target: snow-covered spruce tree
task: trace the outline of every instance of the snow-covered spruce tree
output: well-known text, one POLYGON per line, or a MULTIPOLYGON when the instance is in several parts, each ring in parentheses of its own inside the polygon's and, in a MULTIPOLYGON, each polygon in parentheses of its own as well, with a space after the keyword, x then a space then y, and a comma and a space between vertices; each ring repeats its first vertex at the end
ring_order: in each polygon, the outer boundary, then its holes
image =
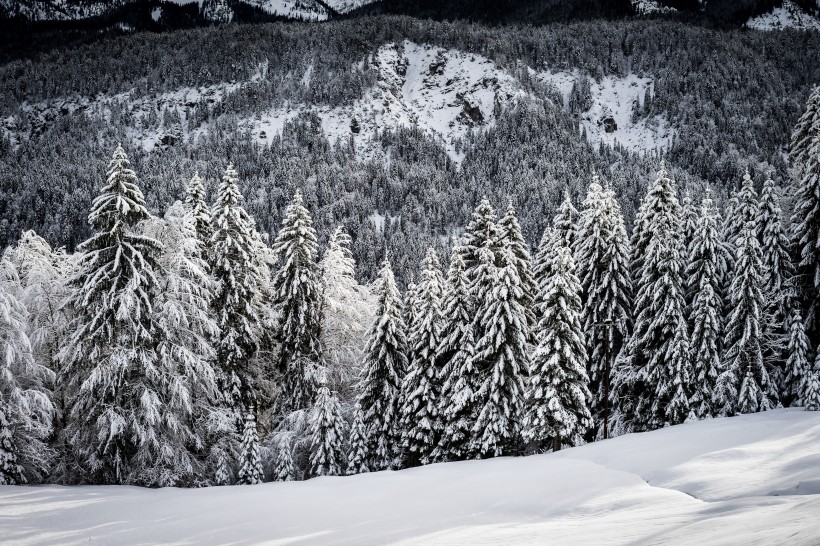
POLYGON ((314 406, 310 417, 311 441, 311 448, 309 477, 324 476, 335 476, 344 475, 347 457, 344 447, 346 435, 346 424, 341 414, 341 408, 337 397, 322 380, 319 386, 314 406))
POLYGON ((221 182, 211 216, 214 230, 211 240, 211 272, 218 285, 212 304, 219 330, 214 343, 223 399, 228 408, 234 412, 236 434, 241 435, 244 430, 244 418, 256 402, 255 384, 256 374, 251 364, 258 347, 262 322, 259 309, 261 273, 255 254, 257 246, 254 223, 242 205, 243 198, 238 187, 238 176, 232 165, 229 165, 221 182))
POLYGON ((523 377, 530 367, 526 343, 529 336, 526 310, 521 302, 523 297, 520 281, 510 249, 503 245, 500 250, 499 266, 495 265, 495 255, 490 246, 481 248, 480 263, 474 285, 474 294, 478 296, 473 328, 476 335, 473 365, 478 383, 474 397, 478 412, 471 434, 471 441, 468 449, 471 456, 483 458, 514 453, 519 437, 524 393, 523 377))
POLYGON ((447 281, 442 303, 442 329, 440 333, 440 342, 436 352, 436 359, 440 374, 441 394, 438 401, 438 412, 444 424, 439 443, 432 455, 433 460, 440 461, 461 460, 467 456, 468 443, 477 412, 472 394, 476 391, 475 376, 472 359, 474 352, 474 340, 472 334, 472 318, 469 311, 470 298, 468 281, 466 276, 460 246, 452 250, 447 281))
MULTIPOLYGON (((411 275, 410 281, 407 285, 403 298, 402 307, 402 316, 408 333, 413 331, 420 317, 419 312, 419 288, 411 275)), ((413 349, 412 343, 408 348, 411 353, 413 349)), ((411 359, 411 355, 408 353, 408 359, 411 359)))
POLYGON ((35 361, 30 341, 26 333, 26 311, 14 294, 20 290, 13 265, 4 258, 0 262, 0 353, 4 356, 0 362, 0 484, 9 485, 41 481, 47 474, 52 461, 52 451, 46 442, 51 432, 54 409, 48 388, 54 378, 53 372, 35 361))
POLYGON ((239 485, 252 485, 262 483, 263 472, 259 447, 259 441, 256 424, 256 419, 251 408, 245 416, 241 444, 238 476, 239 480, 239 485))
POLYGON ((820 411, 820 366, 818 366, 820 359, 815 361, 814 370, 808 369, 806 370, 807 375, 804 388, 802 395, 802 401, 806 410, 811 411, 820 411))
POLYGON ((754 222, 754 235, 761 241, 760 207, 760 203, 757 192, 754 187, 754 183, 748 170, 744 174, 740 190, 737 195, 738 201, 738 207, 735 212, 739 217, 733 224, 737 231, 731 234, 736 247, 738 239, 741 237, 742 233, 748 226, 749 222, 754 222))
POLYGON ((355 278, 355 263, 350 249, 351 240, 344 227, 340 226, 332 234, 319 266, 322 277, 324 299, 323 320, 320 339, 327 368, 329 387, 338 391, 341 398, 348 399, 353 398, 355 383, 359 378, 354 374, 362 359, 363 345, 362 341, 366 336, 375 308, 375 297, 370 289, 359 284, 355 278))
POLYGON ((688 246, 693 239, 697 228, 698 218, 698 212, 691 198, 689 190, 685 190, 681 205, 682 207, 683 230, 684 244, 688 246))
MULTIPOLYGON (((557 248, 561 246, 561 235, 551 226, 547 226, 544 230, 535 256, 533 260, 533 274, 536 284, 536 294, 542 292, 547 280, 552 274, 554 269, 553 265, 557 248)), ((537 308, 534 311, 538 319, 538 312, 537 308)))
POLYGON ((529 390, 527 394, 523 433, 526 440, 542 445, 552 438, 552 447, 555 452, 563 445, 577 445, 593 423, 588 404, 590 397, 586 368, 587 354, 581 319, 580 283, 574 273, 575 265, 568 247, 560 246, 557 253, 554 274, 548 279, 544 292, 538 298, 541 308, 541 317, 536 327, 535 336, 538 345, 532 355, 529 390))
POLYGON ((801 117, 793 133, 790 151, 790 159, 793 166, 793 213, 791 223, 793 227, 792 240, 797 256, 797 271, 793 283, 799 300, 804 312, 803 316, 807 326, 806 330, 811 346, 817 346, 820 342, 820 86, 813 89, 807 104, 807 110, 801 117))
POLYGON ((189 182, 186 189, 186 204, 193 218, 198 239, 202 242, 202 249, 203 255, 208 249, 208 245, 210 244, 213 231, 213 227, 211 219, 211 211, 207 204, 205 188, 203 182, 198 173, 195 173, 189 182))
POLYGON ((726 266, 722 244, 718 230, 721 223, 719 213, 714 207, 708 189, 702 202, 694 236, 689 246, 689 265, 687 269, 687 299, 690 303, 689 314, 689 323, 691 330, 692 372, 694 374, 693 389, 690 399, 690 406, 696 417, 701 418, 714 416, 712 405, 712 396, 717 378, 720 371, 720 346, 723 308, 721 278, 726 266))
POLYGON ((777 395, 764 365, 761 345, 762 337, 762 315, 765 304, 763 291, 762 260, 755 221, 749 221, 736 242, 737 258, 735 273, 731 286, 731 311, 727 319, 725 336, 727 349, 717 383, 714 405, 719 415, 732 415, 739 412, 750 412, 768 410, 777 403, 777 395))
POLYGON ((805 333, 805 327, 798 307, 794 306, 786 323, 788 334, 788 340, 786 351, 788 355, 784 366, 783 385, 780 392, 784 405, 797 406, 802 404, 801 398, 807 376, 811 368, 809 357, 809 342, 805 333))
POLYGON ((436 357, 440 339, 442 317, 441 302, 443 280, 437 255, 433 248, 429 248, 422 264, 422 276, 417 288, 417 319, 409 332, 408 343, 412 348, 408 372, 402 383, 400 428, 402 435, 402 445, 405 465, 412 466, 429 463, 431 454, 437 443, 443 428, 443 422, 438 413, 439 398, 441 394, 440 371, 436 357))
POLYGON ((553 220, 553 227, 561 238, 562 244, 566 245, 574 252, 578 238, 578 225, 580 216, 578 211, 573 205, 569 191, 565 190, 564 197, 553 220))
POLYGON ((385 260, 380 270, 376 289, 378 301, 375 319, 368 335, 368 341, 363 360, 359 402, 361 406, 368 438, 367 465, 372 470, 388 469, 395 466, 400 437, 398 428, 400 387, 407 370, 407 344, 400 297, 389 261, 385 260))
POLYGON ((70 303, 76 315, 69 329, 69 336, 59 354, 62 365, 60 379, 68 398, 73 400, 66 436, 74 447, 81 474, 78 479, 95 483, 139 483, 139 477, 146 466, 177 468, 177 463, 186 456, 174 448, 176 439, 191 432, 179 428, 191 426, 179 418, 187 400, 178 396, 177 369, 167 369, 168 362, 157 357, 156 341, 166 333, 159 330, 155 317, 155 304, 160 284, 156 274, 162 249, 156 240, 137 233, 138 225, 150 217, 123 148, 118 146, 109 165, 107 181, 93 203, 89 218, 94 234, 79 247, 81 254, 77 275, 70 281, 75 291, 70 303))
MULTIPOLYGON (((500 220, 499 225, 501 240, 509 247, 520 279, 523 296, 521 302, 528 311, 528 320, 530 325, 534 324, 534 317, 530 311, 538 288, 532 272, 532 261, 528 246, 524 239, 521 228, 513 203, 509 201, 505 214, 500 220)), ((567 238, 574 231, 572 223, 567 228, 567 238)), ((573 219, 571 213, 567 212, 568 218, 573 219)), ((572 207, 571 201, 568 206, 572 207)))
POLYGON ((480 266, 480 254, 482 248, 489 247, 494 253, 498 250, 501 239, 501 231, 498 225, 498 220, 496 212, 485 196, 472 213, 463 237, 462 257, 464 261, 467 277, 472 285, 475 281, 477 270, 480 266))
POLYGON ((214 476, 212 481, 212 485, 217 486, 225 486, 230 484, 230 475, 227 458, 225 457, 224 453, 220 452, 218 453, 214 476))
POLYGON ((310 407, 314 400, 316 388, 316 367, 322 365, 322 352, 320 340, 322 305, 322 284, 316 260, 317 250, 316 234, 309 213, 303 205, 301 193, 297 191, 291 203, 286 209, 281 228, 272 246, 279 258, 281 266, 273 278, 274 308, 279 326, 277 334, 280 345, 278 353, 277 368, 283 379, 276 406, 281 414, 310 407))
POLYGON ((296 475, 292 455, 292 447, 290 441, 286 436, 282 436, 279 441, 274 468, 274 481, 295 481, 296 475))
POLYGON ((349 447, 346 474, 351 475, 369 472, 367 461, 367 433, 360 405, 357 403, 354 408, 353 417, 350 429, 349 440, 349 447))
POLYGON ((598 178, 595 174, 584 202, 579 225, 576 252, 579 277, 581 284, 582 318, 589 357, 589 373, 591 397, 588 403, 599 424, 599 436, 608 438, 611 409, 613 361, 620 351, 628 334, 630 324, 631 282, 629 275, 629 245, 622 213, 613 191, 602 187, 598 178))
MULTIPOLYGON (((633 258, 633 264, 639 261, 635 310, 636 318, 633 332, 626 350, 626 365, 634 374, 634 415, 623 417, 636 430, 649 430, 680 422, 678 409, 670 407, 674 392, 671 388, 672 382, 682 377, 691 379, 692 373, 680 373, 681 358, 689 362, 688 355, 684 358, 678 345, 689 337, 681 323, 685 321, 685 305, 683 275, 686 254, 683 242, 681 208, 676 195, 675 185, 662 164, 657 178, 650 188, 641 205, 647 242, 632 249, 633 253, 645 247, 645 256, 641 259, 633 258)), ((687 397, 693 389, 691 384, 681 385, 687 397)))

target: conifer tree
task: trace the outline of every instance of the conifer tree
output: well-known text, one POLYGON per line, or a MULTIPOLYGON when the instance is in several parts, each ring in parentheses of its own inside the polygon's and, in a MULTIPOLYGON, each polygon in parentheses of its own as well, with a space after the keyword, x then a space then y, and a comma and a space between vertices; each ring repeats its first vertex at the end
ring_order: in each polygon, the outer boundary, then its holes
POLYGON ((429 247, 423 263, 422 277, 417 289, 417 319, 411 328, 408 342, 412 348, 409 369, 402 383, 400 429, 402 433, 402 444, 406 464, 410 466, 429 463, 431 454, 437 443, 443 427, 442 420, 438 413, 439 398, 441 394, 440 373, 436 357, 436 351, 440 342, 442 280, 438 258, 434 249, 429 247))
POLYGON ((280 440, 275 461, 274 472, 274 481, 295 481, 296 475, 292 455, 292 447, 290 442, 284 435, 280 440))
POLYGON ((770 302, 769 306, 781 322, 785 318, 789 304, 786 297, 787 283, 793 272, 788 248, 789 244, 782 218, 780 189, 769 176, 764 185, 760 201, 760 222, 762 230, 762 254, 765 291, 770 302))
POLYGON ((688 247, 694 238, 698 222, 698 212, 694 204, 693 204, 689 190, 685 190, 681 205, 682 207, 683 231, 684 245, 688 247))
POLYGON ((227 460, 223 453, 220 453, 217 458, 216 471, 214 476, 213 485, 218 486, 225 486, 229 484, 229 473, 227 460))
POLYGON ((805 386, 802 397, 803 404, 806 410, 811 411, 820 411, 820 371, 818 371, 818 363, 816 360, 814 370, 807 370, 807 375, 805 383, 805 386))
MULTIPOLYGON (((410 281, 407 285, 403 299, 402 308, 403 320, 408 332, 413 331, 420 317, 419 310, 419 289, 412 276, 410 281)), ((412 343, 408 348, 411 354, 413 350, 412 343)), ((408 353, 408 360, 411 360, 411 355, 408 353)))
POLYGON ((721 222, 719 214, 713 205, 708 189, 702 202, 694 236, 689 248, 689 265, 687 269, 687 287, 688 299, 691 303, 689 319, 692 334, 691 338, 693 385, 690 402, 691 409, 698 418, 713 417, 712 396, 720 368, 720 342, 722 330, 722 314, 724 305, 722 299, 721 271, 725 270, 726 264, 718 230, 721 222))
POLYGON ((368 454, 367 465, 372 470, 390 469, 396 462, 398 444, 399 397, 401 384, 408 367, 407 358, 407 345, 400 297, 389 261, 385 260, 380 270, 377 285, 378 302, 375 319, 369 333, 363 362, 359 402, 361 406, 368 440, 368 454))
POLYGON ((553 220, 553 227, 561 238, 562 243, 574 252, 578 238, 578 224, 580 215, 577 209, 573 205, 569 191, 565 190, 564 198, 559 206, 558 211, 553 220))
POLYGON ((180 433, 179 427, 189 426, 178 419, 184 400, 177 397, 176 370, 166 368, 167 361, 159 360, 156 350, 156 337, 161 334, 154 317, 159 282, 156 275, 161 248, 157 241, 137 233, 138 224, 150 218, 136 177, 122 148, 118 146, 108 167, 107 182, 93 202, 89 219, 93 235, 79 247, 81 254, 78 273, 70 282, 76 290, 71 304, 77 314, 70 328, 70 335, 59 355, 62 364, 61 380, 72 404, 67 436, 74 448, 85 479, 98 483, 139 483, 139 472, 147 466, 173 464, 165 458, 168 453, 166 443, 180 433))
POLYGON ((368 446, 367 433, 360 405, 357 403, 354 408, 353 419, 350 430, 350 436, 347 468, 346 475, 352 475, 370 472, 367 463, 367 444, 368 446))
POLYGON ((215 311, 219 332, 215 339, 216 361, 220 370, 222 395, 227 407, 234 412, 237 435, 243 434, 245 416, 256 401, 255 384, 257 375, 250 364, 258 349, 262 324, 260 312, 261 292, 261 279, 264 273, 260 270, 255 253, 257 249, 254 224, 242 205, 243 198, 238 187, 238 176, 232 165, 229 165, 222 180, 212 214, 214 232, 211 239, 211 271, 218 285, 212 304, 215 311))
POLYGON ((764 365, 761 345, 762 337, 762 311, 765 304, 760 250, 755 221, 749 221, 736 243, 738 250, 735 274, 731 287, 731 300, 732 310, 727 319, 726 332, 727 349, 717 387, 718 398, 715 403, 720 415, 732 415, 738 412, 767 410, 777 403, 777 396, 764 365))
POLYGON ((310 407, 315 396, 315 370, 322 362, 322 352, 320 340, 322 297, 320 276, 316 261, 317 251, 316 235, 309 213, 303 205, 301 193, 297 191, 291 204, 287 207, 281 228, 272 247, 282 263, 273 280, 273 306, 279 324, 278 335, 280 345, 277 369, 284 376, 277 406, 281 414, 310 407))
POLYGON ((801 396, 803 392, 807 375, 810 371, 809 350, 809 343, 806 335, 803 321, 799 309, 795 306, 792 311, 787 322, 787 327, 789 334, 788 342, 786 350, 788 355, 784 367, 783 386, 780 392, 784 406, 802 405, 801 396))
MULTIPOLYGON (((553 265, 557 250, 561 245, 561 235, 551 226, 547 226, 543 231, 539 246, 533 261, 532 271, 536 284, 536 294, 541 293, 544 289, 547 280, 552 276, 554 268, 553 265)), ((537 317, 538 311, 537 306, 534 310, 537 317)))
POLYGON ((17 460, 17 455, 18 449, 15 444, 11 427, 6 417, 6 411, 5 404, 0 402, 0 485, 19 485, 27 482, 24 474, 24 470, 17 460))
MULTIPOLYGON (((688 333, 685 329, 685 308, 683 273, 685 248, 683 244, 681 208, 676 196, 675 184, 662 165, 657 178, 641 204, 646 241, 638 240, 638 245, 632 249, 634 253, 645 247, 646 253, 643 258, 633 258, 633 264, 639 262, 635 307, 636 317, 634 331, 627 348, 627 366, 634 371, 635 415, 627 416, 637 430, 653 429, 679 422, 679 413, 669 406, 674 392, 671 386, 676 379, 691 378, 692 374, 679 371, 680 363, 685 359, 680 344, 688 341, 688 333)), ((686 384, 681 386, 687 397, 693 386, 686 384)))
POLYGON ((240 485, 252 485, 262 483, 263 472, 259 447, 259 441, 256 424, 256 420, 251 409, 249 410, 244 419, 244 424, 240 452, 239 470, 238 475, 240 485))
MULTIPOLYGON (((512 201, 509 201, 507 209, 499 224, 501 239, 509 248, 521 282, 522 293, 523 293, 521 302, 528 311, 531 307, 537 291, 537 285, 532 272, 532 261, 528 246, 525 241, 522 232, 512 201)), ((530 326, 534 323, 534 318, 531 313, 527 313, 530 326)), ((567 229, 567 237, 571 237, 570 230, 575 231, 571 224, 567 229)), ((571 212, 567 212, 570 219, 572 218, 571 212)), ((567 203, 572 207, 571 201, 567 203)))
POLYGON ((582 316, 589 357, 589 373, 591 397, 588 403, 592 412, 600 420, 600 435, 607 438, 609 434, 609 419, 611 411, 613 360, 620 352, 629 330, 631 309, 631 280, 629 276, 629 245, 622 212, 611 188, 604 189, 595 175, 583 205, 578 233, 578 244, 576 250, 579 276, 581 284, 582 316))
POLYGON ((574 272, 575 266, 568 246, 560 246, 557 253, 554 274, 548 279, 544 292, 538 298, 542 311, 536 330, 537 346, 532 356, 532 371, 524 423, 524 439, 541 443, 552 437, 553 450, 558 451, 563 444, 577 445, 586 432, 593 424, 588 404, 590 397, 586 367, 587 354, 581 320, 580 284, 574 272))
POLYGON ((495 253, 500 246, 502 234, 498 224, 498 220, 496 212, 485 196, 472 213, 463 237, 462 257, 465 264, 465 271, 472 286, 475 281, 480 263, 481 248, 489 247, 495 253))
POLYGON ((311 415, 310 425, 311 435, 310 476, 338 476, 344 474, 344 468, 347 458, 344 450, 345 426, 338 400, 322 379, 311 415))
POLYGON ((523 377, 530 366, 526 344, 529 335, 526 311, 522 304, 522 291, 515 263, 509 248, 503 245, 500 250, 500 267, 495 265, 495 256, 490 246, 486 246, 481 249, 480 264, 475 281, 475 294, 480 296, 473 324, 476 335, 474 362, 478 384, 474 397, 478 408, 478 414, 473 428, 469 450, 479 458, 507 455, 513 451, 520 432, 519 425, 524 394, 523 377))
POLYGON ((194 220, 196 235, 203 245, 202 252, 207 252, 213 231, 213 227, 211 219, 211 211, 207 204, 204 184, 197 171, 193 176, 186 189, 186 204, 194 220))
POLYGON ((806 332, 812 346, 817 346, 820 341, 820 253, 820 86, 813 89, 807 104, 807 110, 801 117, 793 133, 790 151, 790 159, 794 169, 794 197, 792 223, 793 229, 792 240, 797 256, 797 273, 794 284, 803 307, 806 324, 806 332))
POLYGON ((438 461, 460 460, 467 456, 471 430, 477 414, 473 394, 476 390, 475 375, 472 359, 474 352, 474 340, 472 334, 472 318, 469 311, 470 298, 468 281, 464 269, 464 262, 461 256, 461 248, 457 247, 451 252, 451 261, 442 306, 442 328, 439 345, 436 351, 436 359, 440 372, 441 395, 439 399, 438 410, 443 422, 443 428, 440 439, 432 458, 438 461))

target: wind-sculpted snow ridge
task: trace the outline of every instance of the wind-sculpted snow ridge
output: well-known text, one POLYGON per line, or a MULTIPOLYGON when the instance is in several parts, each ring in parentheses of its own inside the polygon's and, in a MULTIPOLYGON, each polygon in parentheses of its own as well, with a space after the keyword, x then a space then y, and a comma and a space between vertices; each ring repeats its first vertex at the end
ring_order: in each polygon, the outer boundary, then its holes
POLYGON ((802 9, 791 0, 784 0, 782 6, 776 7, 769 12, 752 18, 747 22, 747 26, 752 29, 769 31, 786 29, 809 30, 820 31, 820 19, 802 9))
POLYGON ((679 425, 648 433, 634 434, 546 455, 438 464, 407 470, 248 486, 154 490, 129 487, 0 487, 0 536, 10 543, 24 545, 105 543, 110 544, 160 543, 171 544, 419 544, 767 544, 814 545, 820 543, 820 414, 795 408, 679 425))

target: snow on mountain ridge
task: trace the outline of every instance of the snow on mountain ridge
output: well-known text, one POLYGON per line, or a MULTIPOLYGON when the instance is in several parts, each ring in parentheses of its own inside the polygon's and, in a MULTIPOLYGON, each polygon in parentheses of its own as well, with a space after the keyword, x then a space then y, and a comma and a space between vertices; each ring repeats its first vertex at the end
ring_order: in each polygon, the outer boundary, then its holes
POLYGON ((820 20, 819 18, 804 11, 791 0, 784 0, 783 5, 779 7, 775 7, 772 11, 752 18, 748 21, 746 26, 753 29, 766 31, 779 30, 790 28, 798 30, 809 30, 820 31, 820 20))

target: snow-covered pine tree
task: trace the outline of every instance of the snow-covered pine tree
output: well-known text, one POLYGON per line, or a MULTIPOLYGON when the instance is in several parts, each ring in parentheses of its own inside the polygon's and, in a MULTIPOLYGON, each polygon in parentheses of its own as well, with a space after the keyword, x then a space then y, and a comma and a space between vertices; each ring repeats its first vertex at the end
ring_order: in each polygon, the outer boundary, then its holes
MULTIPOLYGON (((419 319, 419 291, 418 286, 411 275, 410 281, 407 285, 403 298, 402 307, 402 313, 404 322, 408 333, 414 329, 419 319)), ((408 348, 408 359, 412 360, 412 354, 413 348, 411 343, 408 348)))
MULTIPOLYGON (((547 226, 543 231, 539 246, 533 261, 532 273, 536 283, 536 294, 542 292, 547 281, 552 276, 553 270, 553 265, 557 248, 561 246, 561 235, 551 226, 547 226)), ((538 311, 536 307, 534 310, 537 319, 538 311)))
MULTIPOLYGON (((499 223, 501 239, 510 249, 520 279, 523 296, 521 302, 528 311, 528 320, 530 325, 534 324, 534 317, 530 311, 538 288, 532 272, 532 261, 528 246, 524 239, 519 221, 511 199, 504 214, 499 223)), ((567 237, 571 237, 574 233, 574 225, 571 220, 575 217, 568 211, 569 226, 562 228, 567 230, 567 237)), ((568 201, 569 207, 573 207, 571 201, 568 201)))
POLYGON ((738 201, 738 207, 735 213, 740 217, 732 223, 737 231, 731 234, 732 240, 736 245, 744 230, 748 228, 749 221, 754 223, 754 233, 760 242, 762 236, 760 221, 760 203, 758 194, 754 187, 754 183, 748 170, 746 170, 744 174, 740 190, 737 195, 738 201))
POLYGON ((122 148, 118 146, 109 165, 106 184, 93 202, 89 218, 94 234, 78 247, 81 253, 77 275, 70 281, 75 291, 70 303, 76 314, 69 329, 69 336, 59 354, 62 365, 60 378, 68 398, 73 400, 66 436, 74 447, 82 475, 78 479, 102 483, 139 483, 138 477, 146 465, 165 463, 167 443, 180 433, 179 405, 184 402, 177 399, 176 370, 167 369, 155 350, 158 331, 154 306, 160 284, 156 274, 162 249, 156 240, 137 233, 138 224, 150 218, 136 177, 122 148), (140 465, 133 456, 139 452, 140 465))
POLYGON ((578 224, 580 215, 577 209, 573 205, 569 190, 565 190, 564 197, 553 220, 553 227, 561 238, 562 244, 567 245, 574 253, 576 246, 576 242, 578 239, 578 224))
POLYGON ((213 231, 213 227, 211 219, 211 211, 207 204, 204 184, 197 171, 193 176, 189 182, 186 189, 186 204, 194 220, 195 228, 198 239, 202 242, 202 247, 203 255, 208 249, 213 231))
POLYGON ((684 196, 681 203, 682 209, 683 229, 684 245, 688 247, 691 243, 694 237, 698 222, 698 212, 692 200, 689 190, 688 189, 684 192, 684 196))
POLYGON ((309 212, 303 205, 301 193, 297 191, 291 203, 286 209, 281 228, 272 246, 282 264, 273 279, 274 309, 279 326, 277 336, 280 344, 277 368, 283 379, 276 406, 281 414, 310 407, 314 400, 316 388, 316 367, 323 365, 320 338, 322 307, 322 284, 316 259, 317 253, 316 235, 309 212))
POLYGON ((802 404, 801 396, 803 392, 807 375, 811 369, 809 358, 809 342, 805 333, 805 327, 798 307, 794 306, 786 324, 789 335, 786 350, 788 356, 784 366, 783 385, 780 394, 784 405, 793 406, 798 406, 802 404))
POLYGON ((274 469, 274 481, 295 481, 296 475, 292 455, 292 448, 290 440, 285 435, 279 440, 274 469))
POLYGON ((351 475, 370 472, 367 463, 367 433, 360 405, 357 403, 354 408, 353 417, 350 429, 349 442, 349 447, 346 474, 351 475))
POLYGON ((480 262, 474 284, 474 294, 478 297, 473 326, 476 337, 473 361, 478 384, 474 396, 478 414, 472 430, 469 453, 481 458, 505 455, 514 452, 518 440, 524 393, 523 378, 529 368, 527 341, 529 334, 526 309, 521 303, 523 295, 514 259, 507 245, 500 248, 500 266, 495 266, 496 256, 489 245, 481 249, 480 262))
POLYGON ((344 448, 344 442, 346 437, 345 422, 341 414, 341 409, 338 399, 335 394, 330 392, 323 377, 319 386, 310 420, 311 440, 311 448, 309 476, 338 476, 343 475, 347 459, 347 455, 344 448))
POLYGON ((471 431, 477 412, 472 394, 476 391, 475 376, 472 360, 474 352, 474 340, 472 334, 472 318, 469 311, 470 298, 468 281, 466 276, 460 246, 452 250, 447 281, 442 303, 442 327, 439 346, 436 351, 436 358, 440 373, 441 394, 438 401, 438 412, 444 424, 438 446, 434 451, 432 458, 437 461, 461 460, 466 457, 471 431))
POLYGON ((0 361, 0 484, 9 485, 40 481, 49 471, 52 452, 46 441, 52 430, 53 406, 48 389, 54 378, 53 372, 35 361, 30 341, 26 333, 26 311, 15 295, 20 290, 15 269, 4 257, 0 263, 0 353, 3 357, 0 361))
POLYGON ((814 369, 806 369, 807 374, 802 395, 802 401, 806 410, 811 411, 820 411, 820 357, 815 362, 814 369))
POLYGON ((809 338, 811 347, 820 344, 820 85, 813 89, 807 104, 807 110, 801 117, 792 135, 790 151, 790 159, 794 168, 793 189, 794 193, 792 223, 793 229, 792 240, 798 260, 797 273, 793 281, 797 296, 802 306, 806 323, 806 333, 809 338))
POLYGON ((440 340, 442 316, 441 305, 442 288, 443 283, 438 256, 433 248, 428 248, 422 267, 422 276, 417 288, 417 318, 410 331, 407 343, 412 347, 409 369, 402 383, 400 429, 402 433, 402 446, 404 453, 404 464, 411 466, 429 463, 431 454, 437 443, 443 428, 443 422, 438 413, 439 398, 441 394, 440 371, 436 356, 440 340))
POLYGON ((723 307, 721 278, 726 266, 719 230, 721 223, 719 213, 714 206, 708 189, 702 202, 693 239, 689 246, 689 264, 687 270, 687 299, 690 303, 689 320, 691 331, 692 371, 694 375, 692 384, 694 388, 690 398, 690 406, 696 417, 701 418, 713 416, 712 397, 720 368, 720 347, 723 307))
POLYGON ((487 198, 483 197, 479 204, 472 213, 470 219, 463 236, 462 257, 464 261, 467 277, 472 285, 475 281, 477 270, 480 266, 481 248, 488 247, 494 252, 498 250, 501 240, 501 233, 496 212, 487 198))
POLYGON ((581 214, 576 251, 579 278, 581 283, 582 317, 589 358, 588 362, 591 398, 588 402, 590 409, 599 422, 599 437, 609 437, 609 419, 611 411, 613 360, 620 352, 629 330, 631 310, 631 280, 629 276, 629 245, 622 213, 613 191, 602 187, 599 178, 595 175, 588 191, 581 214))
POLYGON ((362 364, 362 375, 359 402, 361 406, 368 438, 367 465, 372 470, 390 469, 396 463, 399 435, 398 427, 400 386, 408 368, 407 357, 407 344, 400 296, 389 261, 385 259, 380 270, 376 289, 378 301, 375 319, 369 332, 367 346, 362 364))
POLYGON ((259 447, 259 441, 256 424, 256 420, 252 408, 248 412, 245 416, 240 452, 239 469, 238 473, 239 485, 252 485, 262 483, 263 472, 259 447))
POLYGON ((175 414, 181 423, 171 425, 179 432, 165 441, 164 452, 174 455, 165 461, 154 460, 150 452, 139 452, 136 460, 142 468, 139 482, 160 486, 172 486, 188 483, 202 474, 198 456, 203 455, 211 440, 227 432, 222 424, 230 420, 221 404, 217 374, 213 366, 215 353, 211 343, 218 331, 210 305, 216 286, 207 273, 208 266, 202 256, 203 245, 198 237, 193 214, 178 202, 169 208, 163 219, 153 218, 143 224, 143 234, 160 242, 163 250, 158 259, 162 274, 158 275, 159 289, 154 305, 154 319, 161 334, 157 336, 156 353, 161 368, 175 375, 175 414))
POLYGON ((219 332, 215 339, 216 361, 219 368, 222 393, 225 403, 234 413, 237 436, 244 432, 244 418, 256 400, 255 386, 256 374, 251 365, 252 360, 258 348, 262 323, 259 307, 261 298, 260 287, 262 273, 259 268, 256 253, 257 244, 254 223, 242 205, 243 198, 238 187, 238 176, 233 166, 229 165, 221 182, 211 216, 214 230, 211 240, 211 272, 218 285, 212 305, 215 312, 219 332))
MULTIPOLYGON (((685 304, 683 278, 685 248, 683 242, 681 208, 677 198, 675 185, 662 164, 656 180, 650 188, 641 205, 646 243, 639 240, 637 247, 633 248, 633 263, 639 262, 635 308, 636 316, 634 330, 627 347, 626 364, 634 373, 635 415, 623 417, 637 430, 649 430, 680 422, 677 411, 671 412, 670 402, 675 391, 671 388, 672 382, 681 377, 691 378, 692 374, 678 371, 682 360, 690 361, 681 355, 683 348, 678 346, 689 338, 681 322, 685 322, 685 304), (635 255, 641 248, 645 248, 645 257, 638 259, 635 255)), ((688 397, 693 388, 690 383, 680 386, 688 397)))
POLYGON ((777 403, 777 395, 764 365, 761 345, 762 337, 762 315, 765 302, 763 291, 762 260, 755 221, 749 221, 736 242, 737 256, 735 275, 731 285, 731 312, 727 319, 725 334, 727 349, 718 382, 714 404, 719 415, 732 415, 739 412, 768 410, 777 403))
POLYGON ((216 467, 212 484, 216 486, 224 486, 229 485, 230 479, 228 463, 224 453, 219 452, 217 459, 216 467))
POLYGON ((588 404, 590 397, 586 367, 587 353, 581 319, 580 283, 575 275, 575 266, 568 246, 560 246, 557 252, 554 274, 548 279, 543 293, 538 298, 541 311, 535 334, 537 346, 532 356, 529 390, 527 394, 523 428, 523 435, 526 440, 542 445, 552 438, 552 447, 555 452, 563 445, 577 445, 593 423, 588 404))
POLYGON ((362 359, 363 347, 362 341, 366 336, 375 308, 375 298, 370 288, 360 285, 355 278, 355 263, 351 250, 351 239, 343 226, 338 226, 332 235, 319 266, 322 275, 324 300, 323 319, 320 339, 326 363, 329 385, 333 389, 337 390, 342 398, 349 399, 354 395, 353 391, 358 378, 355 374, 362 359))

